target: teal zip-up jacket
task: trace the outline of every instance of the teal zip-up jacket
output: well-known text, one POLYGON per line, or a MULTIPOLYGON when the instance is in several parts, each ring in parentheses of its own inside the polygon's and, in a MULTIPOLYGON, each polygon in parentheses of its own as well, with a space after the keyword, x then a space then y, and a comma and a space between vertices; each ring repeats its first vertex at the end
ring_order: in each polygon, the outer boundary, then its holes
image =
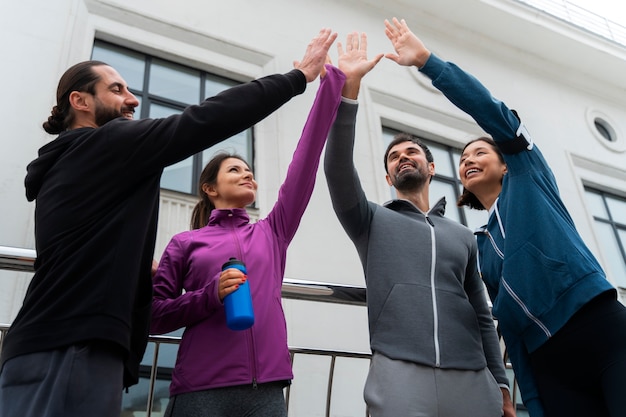
POLYGON ((475 78, 454 65, 432 55, 421 70, 450 101, 473 118, 496 142, 503 152, 507 168, 499 197, 486 225, 476 232, 479 252, 479 265, 493 304, 493 314, 498 320, 519 384, 523 400, 532 417, 540 417, 544 415, 529 363, 529 354, 538 348, 560 329, 583 305, 601 293, 614 290, 597 261, 583 241, 560 197, 555 178, 545 160, 514 112, 496 98, 475 78))

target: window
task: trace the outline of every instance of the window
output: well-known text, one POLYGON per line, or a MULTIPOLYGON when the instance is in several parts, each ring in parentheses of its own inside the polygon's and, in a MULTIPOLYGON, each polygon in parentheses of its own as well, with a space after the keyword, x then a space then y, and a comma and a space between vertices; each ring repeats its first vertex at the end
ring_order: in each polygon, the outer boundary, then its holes
POLYGON ((605 267, 607 271, 613 278, 618 286, 626 289, 626 198, 611 194, 588 187, 585 188, 588 205, 595 222, 595 229, 601 249, 604 255, 603 259, 606 263, 605 267))
MULTIPOLYGON (((136 111, 137 118, 159 118, 182 112, 185 107, 196 104, 228 88, 238 84, 238 82, 203 71, 104 42, 96 39, 91 58, 105 62, 116 69, 129 85, 130 90, 141 103, 136 111)), ((251 128, 204 151, 165 169, 161 181, 162 188, 196 195, 199 176, 204 166, 217 151, 224 150, 238 154, 251 164, 253 163, 253 133, 251 128)))
MULTIPOLYGON (((435 165, 435 175, 432 180, 429 193, 431 206, 435 203, 442 197, 446 197, 446 216, 468 226, 472 229, 479 227, 487 223, 487 211, 472 210, 466 207, 462 208, 457 208, 456 203, 462 191, 462 187, 458 172, 458 163, 461 154, 461 150, 430 141, 420 137, 420 138, 428 147, 431 151, 435 165)), ((383 128, 383 139, 385 149, 396 134, 401 132, 388 128, 383 128)), ((391 198, 395 198, 395 191, 392 187, 391 194, 391 198)))
POLYGON ((616 140, 615 135, 612 128, 607 122, 597 117, 594 121, 594 125, 597 130, 603 138, 610 142, 615 142, 616 140))

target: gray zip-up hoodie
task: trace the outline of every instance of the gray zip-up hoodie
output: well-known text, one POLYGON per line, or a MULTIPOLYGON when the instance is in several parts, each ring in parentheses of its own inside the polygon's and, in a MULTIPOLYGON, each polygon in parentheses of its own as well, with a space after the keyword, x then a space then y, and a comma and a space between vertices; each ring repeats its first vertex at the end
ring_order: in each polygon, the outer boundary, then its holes
POLYGON ((371 349, 393 359, 409 361, 429 366, 452 369, 481 370, 487 365, 499 385, 508 385, 497 335, 487 303, 483 286, 476 269, 476 244, 472 232, 463 225, 444 217, 445 200, 441 199, 429 212, 424 213, 407 200, 394 200, 382 206, 367 200, 353 162, 354 135, 357 105, 344 101, 341 105, 327 144, 324 166, 334 209, 341 223, 356 247, 365 273, 371 349))

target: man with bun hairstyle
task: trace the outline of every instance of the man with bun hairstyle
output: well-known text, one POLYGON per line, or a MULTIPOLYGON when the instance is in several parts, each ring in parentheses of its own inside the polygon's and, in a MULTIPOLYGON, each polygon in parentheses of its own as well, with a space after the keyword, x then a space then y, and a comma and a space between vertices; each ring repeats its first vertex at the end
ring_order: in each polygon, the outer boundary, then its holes
POLYGON ((133 120, 133 113, 139 103, 117 71, 103 62, 88 61, 73 65, 61 78, 57 92, 57 103, 44 127, 47 133, 60 135, 39 150, 39 157, 29 164, 25 184, 28 201, 36 200, 35 229, 37 257, 34 276, 27 291, 23 305, 4 340, 0 366, 0 417, 64 416, 118 417, 120 412, 122 389, 137 383, 139 367, 147 342, 152 298, 151 268, 156 235, 161 173, 165 168, 254 125, 295 96, 304 92, 307 84, 317 78, 326 60, 327 52, 337 35, 324 28, 309 44, 302 60, 289 73, 268 76, 234 87, 168 118, 133 120))

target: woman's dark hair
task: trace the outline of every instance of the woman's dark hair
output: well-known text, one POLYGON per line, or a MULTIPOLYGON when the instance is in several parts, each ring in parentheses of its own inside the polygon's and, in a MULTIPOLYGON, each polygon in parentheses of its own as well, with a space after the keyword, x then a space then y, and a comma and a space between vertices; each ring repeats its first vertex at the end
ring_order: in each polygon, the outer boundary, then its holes
POLYGON ((384 162, 385 172, 388 173, 388 167, 387 158, 391 148, 400 143, 407 142, 412 142, 416 144, 422 148, 426 156, 427 162, 434 162, 433 156, 428 146, 423 143, 418 137, 411 134, 405 133, 397 133, 393 138, 386 150, 384 156, 384 162))
POLYGON ((233 158, 239 159, 243 162, 250 168, 250 166, 244 158, 237 154, 220 151, 207 163, 200 176, 198 188, 198 193, 200 200, 193 209, 191 219, 191 229, 198 229, 207 225, 211 212, 215 207, 207 195, 203 190, 203 185, 216 185, 218 174, 222 164, 226 159, 233 158))
MULTIPOLYGON (((473 193, 472 193, 465 188, 464 187, 462 193, 457 202, 457 207, 467 206, 472 209, 481 210, 487 210, 473 193)), ((487 143, 495 151, 498 156, 499 160, 505 165, 505 161, 503 155, 497 146, 494 140, 488 137, 479 137, 468 142, 463 148, 462 153, 470 145, 477 142, 481 141, 487 143)))
POLYGON ((72 124, 74 117, 74 113, 71 109, 69 101, 69 96, 73 91, 86 92, 91 94, 95 94, 95 85, 100 80, 100 76, 93 71, 93 67, 98 66, 106 66, 106 63, 92 60, 79 63, 71 67, 64 73, 59 82, 57 90, 57 103, 52 109, 51 114, 43 125, 44 130, 50 134, 58 134, 66 130, 72 124))

